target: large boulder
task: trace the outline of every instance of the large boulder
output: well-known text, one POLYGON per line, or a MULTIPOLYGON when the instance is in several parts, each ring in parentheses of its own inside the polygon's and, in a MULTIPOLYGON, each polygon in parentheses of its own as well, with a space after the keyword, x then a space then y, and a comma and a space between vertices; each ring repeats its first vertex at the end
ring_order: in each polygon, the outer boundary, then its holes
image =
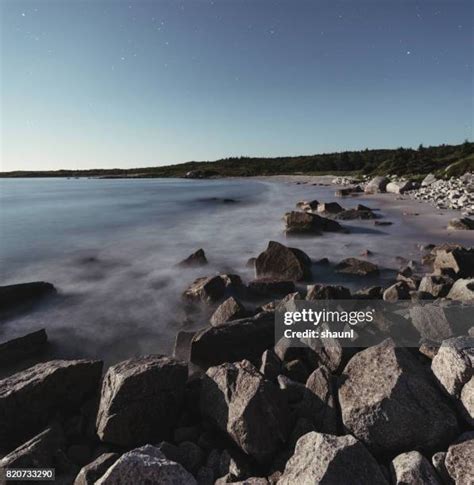
POLYGON ((392 483, 395 485, 442 485, 442 484, 435 470, 429 461, 420 453, 416 451, 411 451, 399 455, 392 460, 391 465, 392 483))
POLYGON ((274 339, 274 314, 270 312, 263 312, 253 317, 229 322, 212 327, 206 328, 196 333, 191 342, 191 362, 205 368, 225 362, 232 362, 246 359, 256 362, 265 350, 273 345, 274 339))
POLYGON ((102 371, 102 361, 74 360, 54 360, 38 364, 4 379, 0 381, 0 442, 5 449, 10 449, 30 438, 44 428, 53 417, 63 413, 70 413, 78 408, 90 397, 97 392, 102 371))
POLYGON ((431 294, 435 298, 439 298, 446 297, 454 282, 451 278, 445 276, 429 275, 425 275, 421 280, 417 291, 425 292, 431 294))
POLYGON ((362 276, 375 276, 379 274, 379 269, 377 265, 373 263, 355 258, 346 258, 337 264, 335 268, 338 273, 362 276))
POLYGON ((372 194, 386 191, 387 184, 389 183, 389 179, 385 177, 382 176, 378 176, 374 178, 366 185, 364 192, 367 193, 372 194))
POLYGON ((378 464, 363 444, 350 435, 336 436, 314 432, 310 432, 299 438, 293 455, 286 464, 285 469, 277 485, 313 484, 324 485, 342 485, 346 484, 357 485, 389 485, 378 464))
POLYGON ((431 185, 438 180, 436 178, 433 173, 429 173, 423 180, 421 184, 424 187, 431 185))
POLYGON ((287 247, 280 243, 274 241, 270 241, 266 250, 258 256, 255 263, 256 278, 273 278, 283 280, 290 280, 294 281, 303 280, 311 279, 311 261, 307 254, 298 249, 287 247))
POLYGON ((184 298, 190 301, 196 302, 213 303, 217 302, 223 299, 227 296, 235 295, 242 291, 244 287, 242 282, 239 276, 234 274, 224 274, 198 278, 187 288, 183 294, 184 298))
POLYGON ((457 337, 444 340, 432 362, 432 370, 443 390, 457 402, 464 418, 474 427, 474 337, 457 337))
POLYGON ((422 339, 433 342, 441 343, 442 341, 451 337, 455 334, 455 327, 450 307, 446 305, 433 304, 429 303, 424 305, 415 305, 411 306, 409 312, 410 318, 414 328, 418 331, 422 339))
POLYGON ((231 321, 243 318, 248 314, 245 308, 239 300, 233 297, 229 297, 217 308, 211 317, 210 320, 211 325, 214 326, 231 321))
POLYGON ((260 463, 267 462, 284 444, 288 436, 289 427, 288 423, 289 411, 283 395, 276 385, 264 378, 250 362, 244 361, 235 363, 226 363, 208 370, 202 382, 200 405, 202 415, 209 419, 220 430, 227 433, 240 449, 260 463))
POLYGON ((195 478, 180 464, 170 460, 157 448, 150 445, 146 445, 123 454, 105 473, 100 479, 95 482, 95 485, 127 485, 131 484, 190 485, 197 485, 195 478))
POLYGON ((449 221, 447 228, 449 230, 474 230, 474 220, 471 219, 467 217, 463 217, 465 218, 456 218, 449 221))
POLYGON ((456 485, 472 485, 474 480, 474 462, 473 458, 474 454, 474 432, 467 432, 460 436, 454 443, 449 446, 445 460, 445 467, 450 477, 456 485))
POLYGON ((343 371, 342 382, 339 389, 339 399, 343 422, 347 430, 367 445, 376 454, 393 454, 413 449, 431 450, 441 448, 452 440, 458 431, 456 416, 443 398, 442 394, 432 381, 426 369, 405 349, 396 347, 392 340, 388 339, 379 344, 357 353, 349 362, 343 371))
POLYGON ((398 182, 391 182, 387 184, 386 188, 386 192, 398 194, 402 194, 408 191, 415 189, 417 185, 415 184, 411 181, 402 181, 398 182))
POLYGON ((286 234, 319 234, 324 231, 329 232, 341 232, 343 229, 340 224, 333 220, 325 218, 313 213, 307 212, 292 211, 284 215, 285 229, 286 234))
POLYGON ((384 290, 382 297, 384 301, 391 302, 395 302, 399 300, 406 300, 410 299, 410 289, 407 283, 403 281, 398 281, 398 282, 390 286, 384 290))
POLYGON ((98 479, 102 477, 109 468, 116 462, 120 455, 116 453, 103 453, 93 461, 82 468, 74 481, 74 485, 94 485, 98 479))
POLYGON ((208 262, 204 251, 202 248, 200 249, 190 255, 179 263, 178 262, 178 266, 183 267, 197 267, 206 265, 208 262))
POLYGON ((28 283, 17 284, 5 286, 0 286, 0 313, 15 311, 23 307, 27 307, 39 301, 48 296, 56 294, 56 289, 51 283, 45 282, 30 282, 28 283))
POLYGON ((470 301, 474 301, 474 278, 470 278, 466 279, 458 279, 454 284, 447 295, 448 299, 463 301, 465 302, 470 301))
POLYGON ((127 360, 110 367, 104 377, 97 420, 97 434, 102 441, 121 446, 130 447, 150 442, 156 442, 169 438, 178 418, 182 406, 184 391, 188 373, 187 364, 167 357, 159 356, 147 356, 140 358, 127 360))
POLYGON ((26 358, 39 353, 45 349, 47 345, 47 335, 45 329, 40 329, 40 330, 32 332, 22 336, 0 343, 0 364, 11 365, 17 363, 26 358))
POLYGON ((433 265, 434 270, 436 274, 441 274, 450 273, 454 275, 458 278, 461 277, 474 277, 474 250, 456 247, 452 249, 440 249, 435 252, 436 256, 433 265))

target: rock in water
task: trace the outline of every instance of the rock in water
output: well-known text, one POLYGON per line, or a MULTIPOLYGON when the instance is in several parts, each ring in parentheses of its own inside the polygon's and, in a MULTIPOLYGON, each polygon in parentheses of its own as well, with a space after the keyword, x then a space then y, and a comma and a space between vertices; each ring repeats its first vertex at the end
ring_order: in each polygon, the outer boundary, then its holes
POLYGON ((474 337, 457 337, 444 340, 432 362, 432 370, 443 390, 457 402, 463 416, 471 426, 474 426, 474 337))
POLYGON ((450 290, 447 296, 449 299, 463 301, 465 302, 470 301, 474 301, 474 278, 470 278, 468 279, 458 279, 454 284, 450 290))
POLYGON ((304 252, 298 249, 287 247, 275 241, 270 241, 266 250, 258 256, 255 263, 256 275, 257 278, 272 278, 282 280, 289 280, 294 281, 311 279, 311 260, 304 252))
POLYGON ((120 455, 116 453, 104 453, 90 463, 86 465, 81 469, 74 482, 74 485, 94 485, 98 479, 102 477, 109 468, 116 462, 120 455))
POLYGON ((80 407, 84 401, 97 391, 102 371, 102 361, 74 360, 54 360, 38 364, 23 371, 15 374, 0 381, 0 442, 4 448, 12 448, 28 439, 45 427, 50 419, 58 413, 66 412, 70 413, 80 407))
POLYGON ((474 482, 474 462, 473 458, 474 454, 474 432, 467 432, 460 436, 448 449, 445 461, 445 465, 449 475, 456 485, 472 485, 474 482))
POLYGON ((349 274, 363 276, 375 276, 379 274, 379 270, 377 265, 373 263, 355 258, 346 258, 336 265, 336 271, 339 273, 349 274))
POLYGON ((215 303, 232 294, 236 294, 243 290, 244 286, 239 276, 234 274, 224 274, 220 275, 199 278, 195 280, 183 294, 184 298, 190 301, 208 303, 215 303))
POLYGON ((381 192, 385 192, 386 190, 387 185, 389 182, 388 178, 382 176, 378 176, 374 178, 366 185, 365 190, 366 193, 370 193, 372 194, 381 192))
POLYGON ((388 183, 386 187, 386 191, 390 193, 401 194, 414 189, 417 185, 415 184, 411 181, 402 181, 400 182, 392 182, 388 183))
POLYGON ((126 447, 168 439, 176 422, 182 407, 184 391, 188 373, 187 364, 167 357, 159 356, 149 356, 140 358, 127 360, 110 367, 104 378, 97 420, 97 433, 102 441, 126 447))
POLYGON ((274 314, 270 312, 265 312, 250 318, 228 322, 212 327, 206 328, 196 333, 191 342, 191 361, 204 368, 214 365, 246 359, 256 362, 265 350, 271 347, 274 341, 274 314))
POLYGON ((336 436, 314 432, 310 432, 301 437, 297 442, 294 454, 287 463, 283 474, 278 482, 278 485, 315 484, 324 485, 342 485, 346 484, 357 485, 389 485, 384 477, 378 464, 373 457, 359 441, 350 435, 336 436))
POLYGON ((456 218, 449 221, 447 228, 449 230, 474 230, 474 220, 471 219, 467 217, 463 217, 465 218, 456 218))
POLYGON ((226 322, 243 318, 248 314, 245 308, 239 300, 233 297, 230 297, 222 303, 215 311, 211 317, 210 322, 212 326, 215 326, 226 322))
POLYGON ((357 353, 349 362, 343 372, 342 383, 339 389, 339 398, 344 426, 376 454, 393 454, 412 449, 433 450, 441 448, 452 440, 458 430, 456 417, 431 379, 425 368, 405 349, 396 347, 391 339, 357 353))
POLYGON ((56 293, 56 289, 51 283, 43 282, 29 282, 31 283, 26 283, 4 286, 0 286, 0 312, 6 312, 13 311, 20 308, 24 305, 29 305, 37 302, 45 297, 56 293))
POLYGON ((40 329, 40 330, 33 332, 27 334, 5 342, 0 343, 0 364, 4 364, 9 365, 17 363, 26 358, 42 351, 47 347, 47 335, 45 329, 40 329))
POLYGON ((134 484, 187 485, 198 485, 193 476, 181 465, 166 458, 164 454, 157 448, 150 445, 146 445, 123 454, 106 472, 100 479, 95 482, 95 485, 127 485, 134 484))
POLYGON ((202 383, 200 405, 201 413, 210 420, 222 431, 227 433, 242 451, 255 459, 259 463, 267 462, 283 445, 287 439, 289 430, 288 419, 289 412, 286 401, 277 386, 263 377, 249 361, 227 363, 208 369, 202 383))
POLYGON ((195 252, 179 263, 178 262, 178 266, 183 267, 195 267, 207 265, 208 263, 204 250, 202 248, 200 249, 199 249, 195 252))
POLYGON ((343 230, 339 223, 333 220, 322 217, 313 213, 293 211, 292 212, 286 213, 284 217, 286 234, 319 234, 322 232, 342 232, 343 230))
POLYGON ((322 203, 318 204, 317 209, 318 213, 336 214, 344 211, 344 209, 341 205, 336 202, 333 202, 329 203, 322 203))
POLYGON ((435 470, 429 461, 417 451, 412 451, 398 455, 391 463, 392 481, 395 485, 404 485, 408 484, 413 485, 442 485, 435 470))
POLYGON ((338 213, 335 215, 335 219, 340 220, 368 220, 375 219, 376 215, 370 210, 366 210, 348 209, 338 213))

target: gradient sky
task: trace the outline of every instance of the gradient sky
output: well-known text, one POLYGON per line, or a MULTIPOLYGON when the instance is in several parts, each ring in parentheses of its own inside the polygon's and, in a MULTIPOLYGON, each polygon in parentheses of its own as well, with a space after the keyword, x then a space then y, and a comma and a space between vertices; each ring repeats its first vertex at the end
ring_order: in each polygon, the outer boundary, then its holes
POLYGON ((430 1, 379 0, 375 1, 224 0, 154 1, 44 1, 2 0, 1 4, 2 40, 1 90, 2 170, 148 166, 242 155, 268 156, 308 154, 355 149, 458 143, 473 137, 473 2, 469 0, 430 1))

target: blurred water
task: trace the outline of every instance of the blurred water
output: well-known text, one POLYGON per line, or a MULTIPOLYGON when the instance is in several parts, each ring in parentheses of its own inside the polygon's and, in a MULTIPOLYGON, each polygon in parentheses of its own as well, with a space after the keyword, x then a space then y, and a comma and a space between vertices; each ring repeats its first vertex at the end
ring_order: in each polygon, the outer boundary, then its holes
MULTIPOLYGON (((1 340, 45 327, 57 355, 69 357, 101 357, 110 362, 145 353, 169 352, 176 332, 181 329, 184 317, 180 296, 185 287, 197 277, 221 271, 234 271, 247 280, 252 278, 252 271, 245 267, 246 260, 264 250, 269 240, 277 240, 304 250, 314 259, 326 257, 335 262, 344 257, 357 256, 366 248, 374 252, 372 260, 387 268, 399 267, 394 256, 419 257, 417 244, 436 241, 429 233, 404 223, 391 213, 392 226, 376 228, 372 221, 343 223, 351 229, 351 234, 328 234, 316 237, 287 239, 283 233, 282 215, 302 199, 335 200, 334 188, 237 179, 217 180, 150 179, 124 180, 115 179, 0 179, 0 285, 41 280, 53 282, 61 296, 34 312, 0 324, 1 340), (210 263, 206 268, 178 270, 174 265, 200 247, 204 248, 210 263), (235 203, 225 203, 222 199, 235 199, 235 203)), ((373 283, 362 279, 342 281, 340 276, 315 266, 314 281, 334 281, 354 288, 373 283)), ((363 198, 346 198, 342 203, 347 207, 366 202, 363 198)), ((194 327, 202 326, 205 321, 196 321, 194 327)), ((387 271, 381 278, 392 276, 387 271)))

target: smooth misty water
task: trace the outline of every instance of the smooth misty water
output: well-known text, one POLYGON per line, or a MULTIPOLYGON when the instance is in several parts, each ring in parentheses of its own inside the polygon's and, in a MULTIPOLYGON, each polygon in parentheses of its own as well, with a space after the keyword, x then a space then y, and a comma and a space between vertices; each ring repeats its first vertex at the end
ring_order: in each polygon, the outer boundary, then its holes
MULTIPOLYGON (((135 180, 105 179, 2 179, 0 183, 0 252, 1 284, 42 280, 54 283, 60 295, 34 312, 0 324, 1 340, 44 327, 54 345, 56 355, 71 357, 97 356, 111 361, 146 353, 170 352, 176 332, 183 328, 184 315, 180 296, 184 288, 197 277, 224 271, 238 273, 246 280, 252 278, 252 271, 245 267, 246 260, 264 250, 269 240, 277 240, 303 249, 314 259, 326 257, 335 262, 343 257, 357 256, 367 248, 375 253, 373 260, 391 268, 398 267, 394 256, 401 255, 407 258, 419 256, 415 243, 433 241, 428 235, 390 216, 395 225, 378 229, 371 221, 346 223, 352 234, 329 234, 319 237, 288 239, 283 234, 282 215, 302 199, 334 200, 334 188, 233 179, 223 180, 140 179, 135 180), (210 262, 206 268, 179 270, 173 265, 200 247, 204 248, 210 262), (222 198, 234 198, 237 203, 223 203, 222 198)), ((336 281, 353 287, 367 285, 367 281, 341 281, 339 277, 315 267, 315 281, 336 281)), ((365 201, 361 198, 349 198, 343 201, 346 208, 365 201)), ((190 328, 204 326, 206 321, 195 321, 190 328)))

